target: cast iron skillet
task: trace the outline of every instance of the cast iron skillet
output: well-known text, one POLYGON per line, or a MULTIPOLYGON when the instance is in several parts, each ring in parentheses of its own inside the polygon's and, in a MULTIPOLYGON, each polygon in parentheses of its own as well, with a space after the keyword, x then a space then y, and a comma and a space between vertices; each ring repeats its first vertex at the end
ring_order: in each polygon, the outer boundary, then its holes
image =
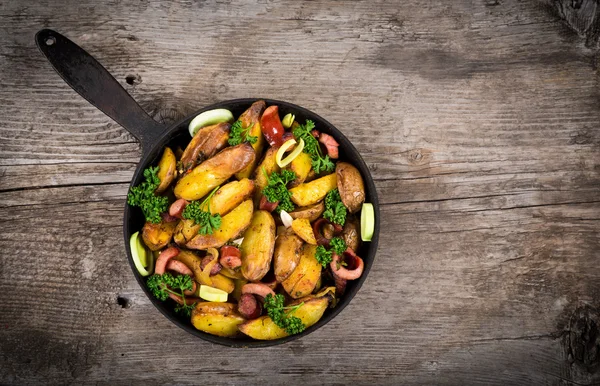
MULTIPOLYGON (((85 51, 63 35, 48 29, 42 29, 35 36, 37 46, 61 77, 77 92, 84 98, 122 126, 138 139, 142 148, 142 156, 131 182, 131 186, 139 185, 143 178, 143 171, 147 166, 156 165, 165 145, 175 148, 179 145, 183 147, 191 140, 188 130, 188 124, 198 113, 217 108, 227 108, 237 117, 258 99, 240 99, 224 101, 201 109, 169 127, 165 127, 151 118, 142 109, 101 64, 85 51)), ((157 309, 171 321, 191 334, 211 342, 232 347, 260 347, 271 346, 289 342, 311 333, 327 323, 346 307, 362 285, 374 261, 379 235, 379 206, 375 186, 367 166, 356 149, 340 131, 320 116, 302 107, 283 101, 264 99, 268 105, 279 105, 280 117, 290 112, 295 114, 298 121, 303 122, 307 119, 313 120, 318 129, 333 136, 339 142, 341 159, 350 162, 359 169, 364 179, 366 192, 366 202, 373 203, 375 215, 375 230, 371 243, 364 243, 358 253, 364 259, 365 267, 362 276, 357 280, 349 281, 346 292, 335 308, 327 310, 319 322, 302 333, 288 337, 270 341, 257 341, 248 337, 234 338, 219 337, 196 330, 191 324, 189 318, 181 317, 173 312, 173 304, 157 300, 149 291, 134 265, 129 247, 129 237, 136 231, 140 231, 145 221, 140 210, 125 205, 123 231, 128 260, 134 275, 143 291, 157 309)))

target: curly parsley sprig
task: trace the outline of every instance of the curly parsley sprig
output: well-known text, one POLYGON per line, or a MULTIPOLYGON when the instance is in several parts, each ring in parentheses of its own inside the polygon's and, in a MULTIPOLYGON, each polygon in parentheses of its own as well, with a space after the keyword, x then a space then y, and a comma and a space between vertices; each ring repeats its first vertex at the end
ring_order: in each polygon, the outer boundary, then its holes
POLYGON ((143 173, 145 180, 136 187, 132 187, 127 196, 127 203, 132 206, 137 206, 141 208, 146 220, 152 223, 161 223, 161 214, 167 210, 168 204, 168 198, 163 196, 156 195, 155 192, 156 188, 160 185, 160 180, 158 176, 159 166, 146 168, 143 173))
POLYGON ((147 285, 148 287, 155 297, 164 302, 169 296, 170 293, 181 297, 183 301, 183 304, 179 304, 174 310, 187 316, 190 316, 195 304, 189 305, 186 304, 184 291, 193 289, 193 285, 191 277, 188 275, 182 275, 174 276, 168 272, 161 275, 157 274, 152 275, 147 281, 147 285))
POLYGON ((185 219, 193 220, 197 224, 201 226, 198 233, 202 235, 211 234, 216 230, 220 228, 222 219, 220 214, 211 214, 210 207, 210 199, 219 188, 217 187, 200 203, 197 201, 193 201, 188 204, 183 211, 182 216, 185 219))
POLYGON ((291 200, 291 194, 287 189, 287 184, 296 178, 295 172, 288 170, 282 170, 281 173, 273 172, 269 177, 263 167, 262 171, 268 180, 267 186, 262 191, 263 194, 269 202, 278 202, 278 205, 275 210, 278 214, 283 210, 290 212, 296 208, 291 200))
POLYGON ((335 169, 335 165, 330 159, 328 155, 323 156, 318 140, 313 136, 311 131, 315 128, 314 122, 311 120, 306 120, 305 124, 297 126, 293 131, 293 135, 298 139, 303 139, 305 144, 304 147, 303 152, 307 153, 311 158, 312 167, 315 173, 319 174, 324 171, 330 173, 335 169))
POLYGON ((284 307, 284 296, 280 294, 272 295, 273 294, 268 294, 265 299, 264 305, 267 311, 268 315, 276 325, 283 329, 290 335, 291 335, 303 332, 306 328, 301 319, 291 315, 305 303, 303 302, 294 306, 288 307, 284 307))
POLYGON ((339 237, 333 237, 330 241, 331 250, 327 250, 323 245, 319 245, 316 250, 315 257, 318 262, 325 268, 333 259, 333 253, 336 253, 338 255, 342 255, 347 248, 345 241, 339 237))
POLYGON ((332 222, 343 226, 345 224, 347 213, 347 209, 342 202, 340 194, 337 188, 329 192, 328 192, 325 198, 325 210, 323 213, 323 217, 328 220, 332 222))
POLYGON ((229 145, 234 146, 246 142, 253 144, 257 142, 258 138, 259 137, 250 135, 250 132, 255 123, 251 123, 248 127, 244 128, 243 127, 241 120, 237 120, 232 126, 230 130, 229 137, 228 141, 229 145))

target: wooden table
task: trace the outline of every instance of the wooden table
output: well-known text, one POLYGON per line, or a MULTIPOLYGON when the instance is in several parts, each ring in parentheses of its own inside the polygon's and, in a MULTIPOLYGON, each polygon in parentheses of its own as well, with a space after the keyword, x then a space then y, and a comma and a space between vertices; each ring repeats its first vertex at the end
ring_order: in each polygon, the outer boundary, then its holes
POLYGON ((233 1, 172 3, 163 1, 61 1, 41 3, 0 1, 0 247, 0 382, 5 384, 70 383, 130 384, 139 382, 193 384, 598 384, 600 356, 600 153, 599 24, 600 8, 596 1, 513 1, 507 0, 415 1, 233 1), (303 339, 279 347, 255 350, 233 349, 208 344, 175 327, 154 308, 138 286, 126 261, 122 235, 122 212, 129 182, 141 152, 133 137, 71 90, 42 58, 34 44, 33 34, 44 26, 57 29, 94 54, 155 119, 166 122, 218 100, 259 96, 287 100, 307 107, 335 123, 355 144, 372 170, 382 204, 381 244, 369 277, 352 303, 331 323, 303 339))

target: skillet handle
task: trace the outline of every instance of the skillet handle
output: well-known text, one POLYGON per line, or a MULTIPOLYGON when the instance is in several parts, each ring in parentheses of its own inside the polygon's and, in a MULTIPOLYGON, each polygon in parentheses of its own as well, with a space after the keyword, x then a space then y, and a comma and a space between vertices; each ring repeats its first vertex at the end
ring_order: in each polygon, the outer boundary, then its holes
POLYGON ((108 71, 88 53, 76 44, 58 32, 48 29, 42 29, 34 36, 38 47, 64 81, 89 102, 126 129, 141 143, 143 155, 149 150, 166 127, 152 119, 137 103, 108 71))

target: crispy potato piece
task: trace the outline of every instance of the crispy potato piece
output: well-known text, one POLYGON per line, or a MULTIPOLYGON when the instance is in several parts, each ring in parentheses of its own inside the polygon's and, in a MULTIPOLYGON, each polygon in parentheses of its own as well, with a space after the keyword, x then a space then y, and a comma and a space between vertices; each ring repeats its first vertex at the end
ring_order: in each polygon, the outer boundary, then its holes
POLYGON ((294 187, 299 185, 303 183, 306 179, 312 167, 312 162, 310 157, 307 153, 301 152, 290 164, 289 169, 296 173, 296 179, 290 183, 290 187, 294 187))
MULTIPOLYGON (((256 319, 248 321, 242 324, 238 325, 238 329, 245 334, 255 339, 262 340, 272 340, 288 336, 285 330, 276 325, 269 316, 263 316, 256 319)), ((304 301, 304 304, 293 313, 293 316, 300 318, 307 328, 318 322, 326 310, 331 298, 330 296, 324 296, 319 298, 307 298, 307 300, 301 299, 298 302, 304 301)))
POLYGON ((231 127, 231 123, 223 122, 201 128, 194 136, 183 153, 180 160, 180 167, 179 171, 182 175, 189 170, 198 164, 211 157, 226 146, 229 138, 229 132, 231 127))
POLYGON ((273 218, 269 212, 260 210, 254 212, 250 226, 246 230, 244 234, 244 238, 240 246, 240 250, 242 254, 242 262, 241 271, 245 278, 251 281, 257 281, 263 278, 269 271, 273 254, 275 241, 275 223, 273 218))
POLYGON ((193 220, 181 219, 177 224, 173 238, 178 245, 183 246, 197 235, 201 225, 196 225, 193 220))
POLYGON ((216 214, 225 215, 244 201, 251 197, 254 187, 254 181, 244 178, 239 181, 233 181, 226 184, 216 191, 209 201, 210 210, 212 214, 216 214))
POLYGON ((176 160, 175 155, 169 147, 165 147, 165 149, 161 158, 158 165, 159 166, 159 170, 157 175, 160 181, 159 185, 154 192, 161 193, 166 190, 176 176, 177 175, 176 166, 176 160))
POLYGON ((305 207, 300 207, 289 213, 293 219, 300 219, 305 218, 312 222, 319 218, 325 210, 325 206, 323 201, 319 201, 321 202, 305 207))
POLYGON ((292 223, 291 227, 296 234, 305 241, 310 244, 316 245, 317 243, 312 227, 308 219, 295 219, 292 223))
POLYGON ((239 119, 242 123, 242 127, 246 128, 253 124, 249 134, 257 137, 257 141, 252 146, 257 156, 249 165, 235 175, 238 180, 249 177, 253 173, 258 161, 258 157, 262 154, 265 143, 260 122, 260 119, 266 107, 265 101, 260 100, 255 102, 241 115, 239 119))
POLYGON ((294 299, 300 298, 311 293, 315 287, 321 274, 322 266, 315 258, 317 245, 305 244, 302 250, 300 260, 297 266, 287 279, 282 282, 282 285, 287 293, 294 299))
POLYGON ((274 250, 274 270, 276 281, 280 283, 286 279, 287 279, 297 266, 300 260, 300 256, 302 249, 303 241, 295 234, 291 228, 288 228, 277 237, 274 250))
POLYGON ((159 250, 166 246, 171 240, 175 232, 177 222, 167 222, 162 219, 160 223, 156 224, 150 222, 146 222, 142 230, 142 237, 144 242, 147 247, 153 251, 159 250))
POLYGON ((249 144, 242 144, 232 147, 228 147, 213 157, 196 166, 193 170, 182 177, 175 186, 174 193, 177 198, 183 198, 189 201, 197 200, 203 197, 216 187, 222 184, 226 181, 235 173, 241 170, 251 163, 256 157, 254 150, 249 144))
POLYGON ((196 329, 215 335, 226 337, 232 337, 239 334, 238 326, 246 320, 237 312, 236 304, 229 303, 207 302, 198 302, 192 312, 191 321, 196 329))
POLYGON ((302 184, 289 190, 292 195, 291 200, 300 207, 312 205, 322 200, 326 195, 330 191, 337 187, 337 178, 335 173, 333 173, 307 183, 302 184))
POLYGON ((195 236, 186 244, 187 248, 194 249, 206 249, 212 247, 218 248, 223 245, 228 241, 235 238, 245 230, 250 224, 252 219, 253 207, 252 200, 248 199, 224 216, 221 218, 221 226, 211 234, 202 235, 198 234, 195 236))
POLYGON ((358 221, 354 215, 348 215, 342 232, 342 237, 346 243, 346 245, 354 251, 358 251, 360 244, 360 225, 358 221))
POLYGON ((357 168, 346 162, 338 162, 336 166, 337 183, 337 187, 339 191, 342 203, 346 206, 351 213, 355 213, 359 211, 363 202, 365 201, 365 194, 364 183, 361 175, 357 168))
POLYGON ((192 252, 190 251, 181 250, 179 254, 174 259, 180 261, 190 268, 194 274, 194 280, 198 283, 215 287, 220 289, 229 293, 233 292, 235 285, 233 280, 222 275, 220 273, 210 277, 211 282, 206 282, 203 278, 201 266, 201 261, 202 259, 192 252))
POLYGON ((270 147, 266 152, 261 162, 254 172, 255 189, 254 194, 254 201, 257 208, 262 194, 262 190, 267 186, 268 180, 267 176, 274 172, 279 172, 280 168, 276 162, 276 155, 278 148, 270 147))

